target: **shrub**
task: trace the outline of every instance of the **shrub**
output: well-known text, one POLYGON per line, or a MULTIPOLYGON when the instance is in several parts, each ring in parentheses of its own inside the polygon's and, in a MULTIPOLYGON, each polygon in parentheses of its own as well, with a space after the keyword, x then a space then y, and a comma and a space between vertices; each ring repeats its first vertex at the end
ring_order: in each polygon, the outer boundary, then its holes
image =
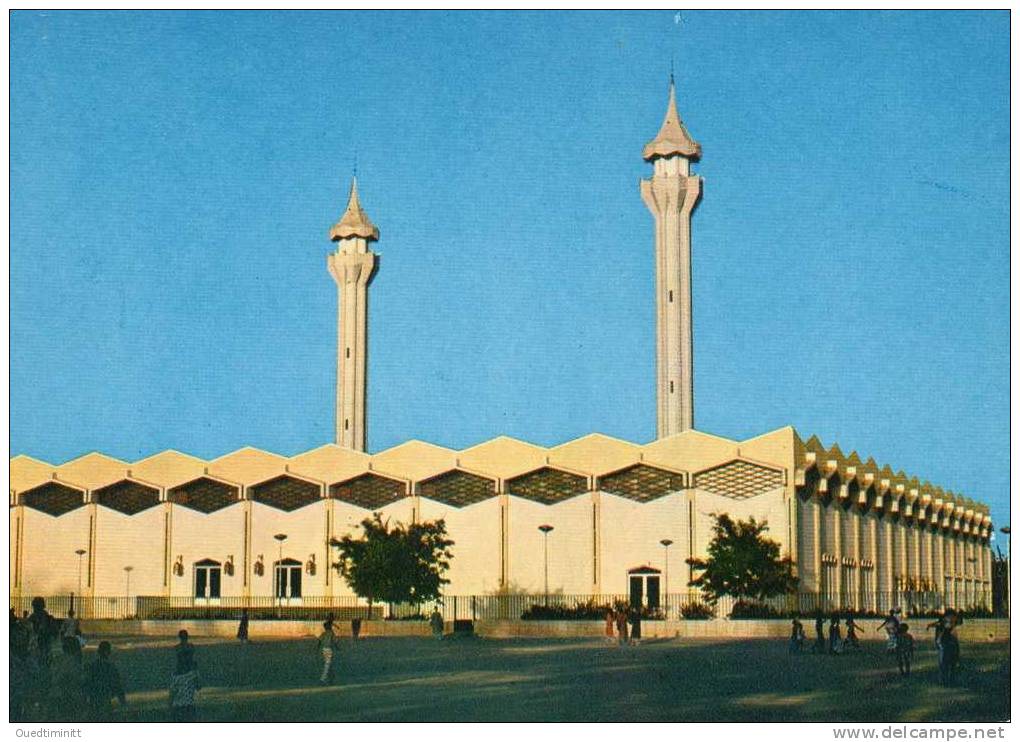
POLYGON ((715 617, 715 607, 702 602, 693 602, 682 605, 680 610, 682 617, 686 620, 707 620, 715 617))
POLYGON ((781 618, 785 617, 786 612, 779 611, 765 604, 751 601, 739 600, 734 603, 729 616, 732 619, 762 619, 781 618))
POLYGON ((612 606, 602 603, 598 603, 593 600, 583 602, 572 605, 555 605, 533 604, 521 614, 521 620, 596 620, 603 619, 612 606))

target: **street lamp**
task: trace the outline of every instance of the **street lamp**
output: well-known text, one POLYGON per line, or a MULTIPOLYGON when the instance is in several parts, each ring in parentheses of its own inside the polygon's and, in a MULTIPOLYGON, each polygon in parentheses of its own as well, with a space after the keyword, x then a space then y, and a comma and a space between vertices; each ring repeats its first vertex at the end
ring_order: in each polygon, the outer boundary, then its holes
POLYGON ((668 549, 674 542, 670 539, 666 538, 659 541, 664 548, 665 552, 665 561, 664 580, 665 584, 664 588, 665 596, 665 616, 668 621, 669 615, 668 599, 669 597, 669 572, 668 549))
POLYGON ((552 525, 544 524, 537 527, 544 535, 544 586, 545 606, 548 606, 549 587, 548 586, 548 534, 555 529, 552 525))
POLYGON ((78 590, 77 594, 80 601, 81 593, 81 583, 82 561, 82 557, 87 553, 85 549, 80 548, 75 551, 75 553, 78 557, 78 590))
POLYGON ((130 606, 130 574, 134 566, 128 565, 123 567, 126 577, 126 593, 127 601, 126 601, 130 606))
POLYGON ((279 604, 282 608, 283 592, 282 547, 283 543, 287 538, 287 534, 281 533, 274 534, 274 539, 278 541, 279 547, 279 556, 274 575, 279 601, 279 604))

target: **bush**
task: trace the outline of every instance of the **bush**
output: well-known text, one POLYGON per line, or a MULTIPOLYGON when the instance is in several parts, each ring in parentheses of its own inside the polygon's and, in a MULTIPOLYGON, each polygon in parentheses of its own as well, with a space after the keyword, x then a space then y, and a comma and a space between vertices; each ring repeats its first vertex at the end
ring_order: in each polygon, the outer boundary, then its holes
POLYGON ((682 606, 680 610, 682 617, 686 620, 707 620, 715 617, 715 608, 703 602, 692 602, 682 606))
MULTIPOLYGON (((584 602, 567 605, 555 605, 533 604, 520 615, 521 620, 603 620, 608 610, 630 609, 625 604, 621 603, 614 605, 589 600, 584 602)), ((640 612, 641 618, 645 620, 661 620, 665 617, 661 608, 641 607, 640 612)))
POLYGON ((734 604, 729 615, 730 619, 764 619, 785 618, 788 611, 779 611, 765 604, 752 601, 738 600, 734 604))
POLYGON ((571 606, 555 605, 533 604, 521 614, 521 620, 597 620, 604 619, 606 612, 612 608, 610 605, 589 600, 582 603, 578 603, 571 606))

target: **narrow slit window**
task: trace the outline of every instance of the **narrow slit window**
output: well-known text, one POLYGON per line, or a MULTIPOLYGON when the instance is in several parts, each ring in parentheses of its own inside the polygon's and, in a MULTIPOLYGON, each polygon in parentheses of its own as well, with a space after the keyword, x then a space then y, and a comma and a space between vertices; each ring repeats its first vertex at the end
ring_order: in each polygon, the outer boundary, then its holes
POLYGON ((348 346, 345 350, 345 356, 346 358, 350 358, 350 349, 348 346))
POLYGON ((674 382, 672 381, 670 381, 669 387, 671 395, 673 392, 674 394, 674 382))
POLYGON ((668 293, 668 301, 669 303, 673 303, 673 292, 671 289, 668 293))
POLYGON ((345 419, 344 424, 344 429, 347 430, 349 429, 349 419, 345 419))

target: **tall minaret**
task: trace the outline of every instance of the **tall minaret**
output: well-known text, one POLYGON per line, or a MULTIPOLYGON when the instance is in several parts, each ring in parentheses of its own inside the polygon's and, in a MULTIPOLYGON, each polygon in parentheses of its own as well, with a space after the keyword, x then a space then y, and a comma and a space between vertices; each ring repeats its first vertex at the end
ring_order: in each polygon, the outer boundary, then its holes
POLYGON ((377 266, 377 255, 368 249, 369 242, 378 240, 379 232, 359 205, 356 177, 352 183, 347 209, 341 219, 330 231, 330 239, 338 244, 336 252, 327 256, 328 268, 338 287, 338 338, 336 404, 336 441, 339 446, 359 451, 365 450, 367 289, 377 266))
POLYGON ((676 108, 674 83, 671 75, 667 113, 659 133, 643 150, 643 158, 654 165, 652 178, 641 181, 641 196, 655 219, 657 348, 657 437, 663 438, 693 427, 693 393, 691 269, 691 215, 701 195, 702 183, 700 176, 690 174, 690 164, 700 158, 702 148, 691 137, 681 120, 676 108))

